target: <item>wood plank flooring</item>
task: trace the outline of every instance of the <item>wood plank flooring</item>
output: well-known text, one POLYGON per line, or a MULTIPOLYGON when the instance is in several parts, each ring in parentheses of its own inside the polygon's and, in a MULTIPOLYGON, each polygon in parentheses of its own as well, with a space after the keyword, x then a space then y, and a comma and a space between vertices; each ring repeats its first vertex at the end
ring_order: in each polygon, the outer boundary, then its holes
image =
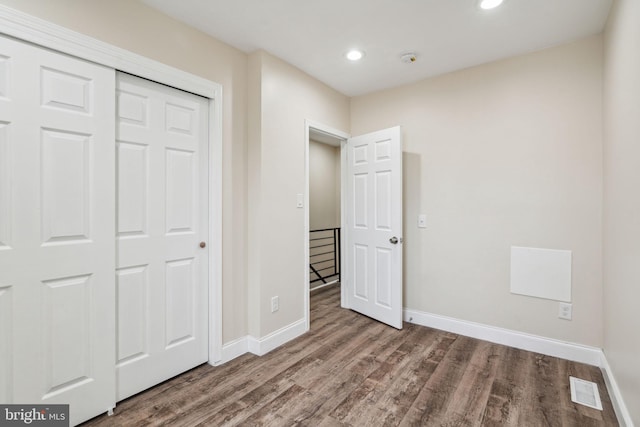
POLYGON ((311 297, 311 332, 264 356, 244 355, 220 367, 201 366, 120 403, 111 417, 104 415, 89 421, 86 426, 198 426, 520 426, 618 426, 602 376, 598 368, 499 345, 433 329, 405 323, 403 331, 399 331, 348 310, 339 308, 340 291, 338 286, 321 290, 311 297), (569 390, 569 375, 597 382, 605 411, 600 411, 572 403, 569 390))

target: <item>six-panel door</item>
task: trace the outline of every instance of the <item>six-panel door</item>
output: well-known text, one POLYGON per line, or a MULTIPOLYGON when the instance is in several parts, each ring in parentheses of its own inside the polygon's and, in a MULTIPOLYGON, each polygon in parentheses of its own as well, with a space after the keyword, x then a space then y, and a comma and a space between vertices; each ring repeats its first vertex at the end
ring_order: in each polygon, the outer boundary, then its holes
POLYGON ((347 269, 346 282, 347 307, 399 329, 402 328, 402 159, 400 127, 395 127, 351 138, 347 142, 346 246, 347 269))
POLYGON ((207 99, 122 73, 117 74, 117 267, 116 274, 117 296, 117 397, 121 400, 207 361, 208 352, 207 303, 208 249, 206 243, 208 232, 208 179, 207 152, 208 130, 208 104, 207 99))
POLYGON ((0 402, 41 404, 70 403, 71 422, 75 424, 113 407, 115 403, 115 363, 114 226, 115 179, 114 172, 114 70, 0 36, 0 402))

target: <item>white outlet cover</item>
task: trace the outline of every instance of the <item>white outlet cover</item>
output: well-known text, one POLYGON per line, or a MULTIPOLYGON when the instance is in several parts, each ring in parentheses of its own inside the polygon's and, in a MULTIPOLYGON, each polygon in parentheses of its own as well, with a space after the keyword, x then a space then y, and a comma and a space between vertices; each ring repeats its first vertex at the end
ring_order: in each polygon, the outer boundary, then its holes
POLYGON ((572 320, 572 304, 568 303, 559 303, 559 312, 558 316, 560 319, 571 320, 572 320))

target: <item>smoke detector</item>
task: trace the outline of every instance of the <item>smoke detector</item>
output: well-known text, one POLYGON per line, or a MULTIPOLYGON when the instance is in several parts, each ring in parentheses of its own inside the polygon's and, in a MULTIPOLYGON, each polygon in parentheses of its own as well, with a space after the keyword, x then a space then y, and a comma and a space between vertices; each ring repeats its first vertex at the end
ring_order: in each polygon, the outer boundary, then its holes
POLYGON ((401 55, 401 61, 408 64, 413 63, 417 61, 417 56, 415 52, 408 52, 401 55))

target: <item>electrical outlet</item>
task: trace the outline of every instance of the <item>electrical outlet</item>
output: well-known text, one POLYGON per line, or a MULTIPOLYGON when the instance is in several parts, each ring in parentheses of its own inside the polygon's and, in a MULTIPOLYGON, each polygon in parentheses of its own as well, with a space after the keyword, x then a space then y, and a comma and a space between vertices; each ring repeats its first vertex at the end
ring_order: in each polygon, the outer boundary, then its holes
POLYGON ((558 317, 561 319, 570 320, 572 319, 572 304, 568 303, 559 303, 559 313, 558 317))
POLYGON ((271 312, 273 313, 278 311, 279 309, 279 298, 278 296, 274 296, 271 300, 271 312))

